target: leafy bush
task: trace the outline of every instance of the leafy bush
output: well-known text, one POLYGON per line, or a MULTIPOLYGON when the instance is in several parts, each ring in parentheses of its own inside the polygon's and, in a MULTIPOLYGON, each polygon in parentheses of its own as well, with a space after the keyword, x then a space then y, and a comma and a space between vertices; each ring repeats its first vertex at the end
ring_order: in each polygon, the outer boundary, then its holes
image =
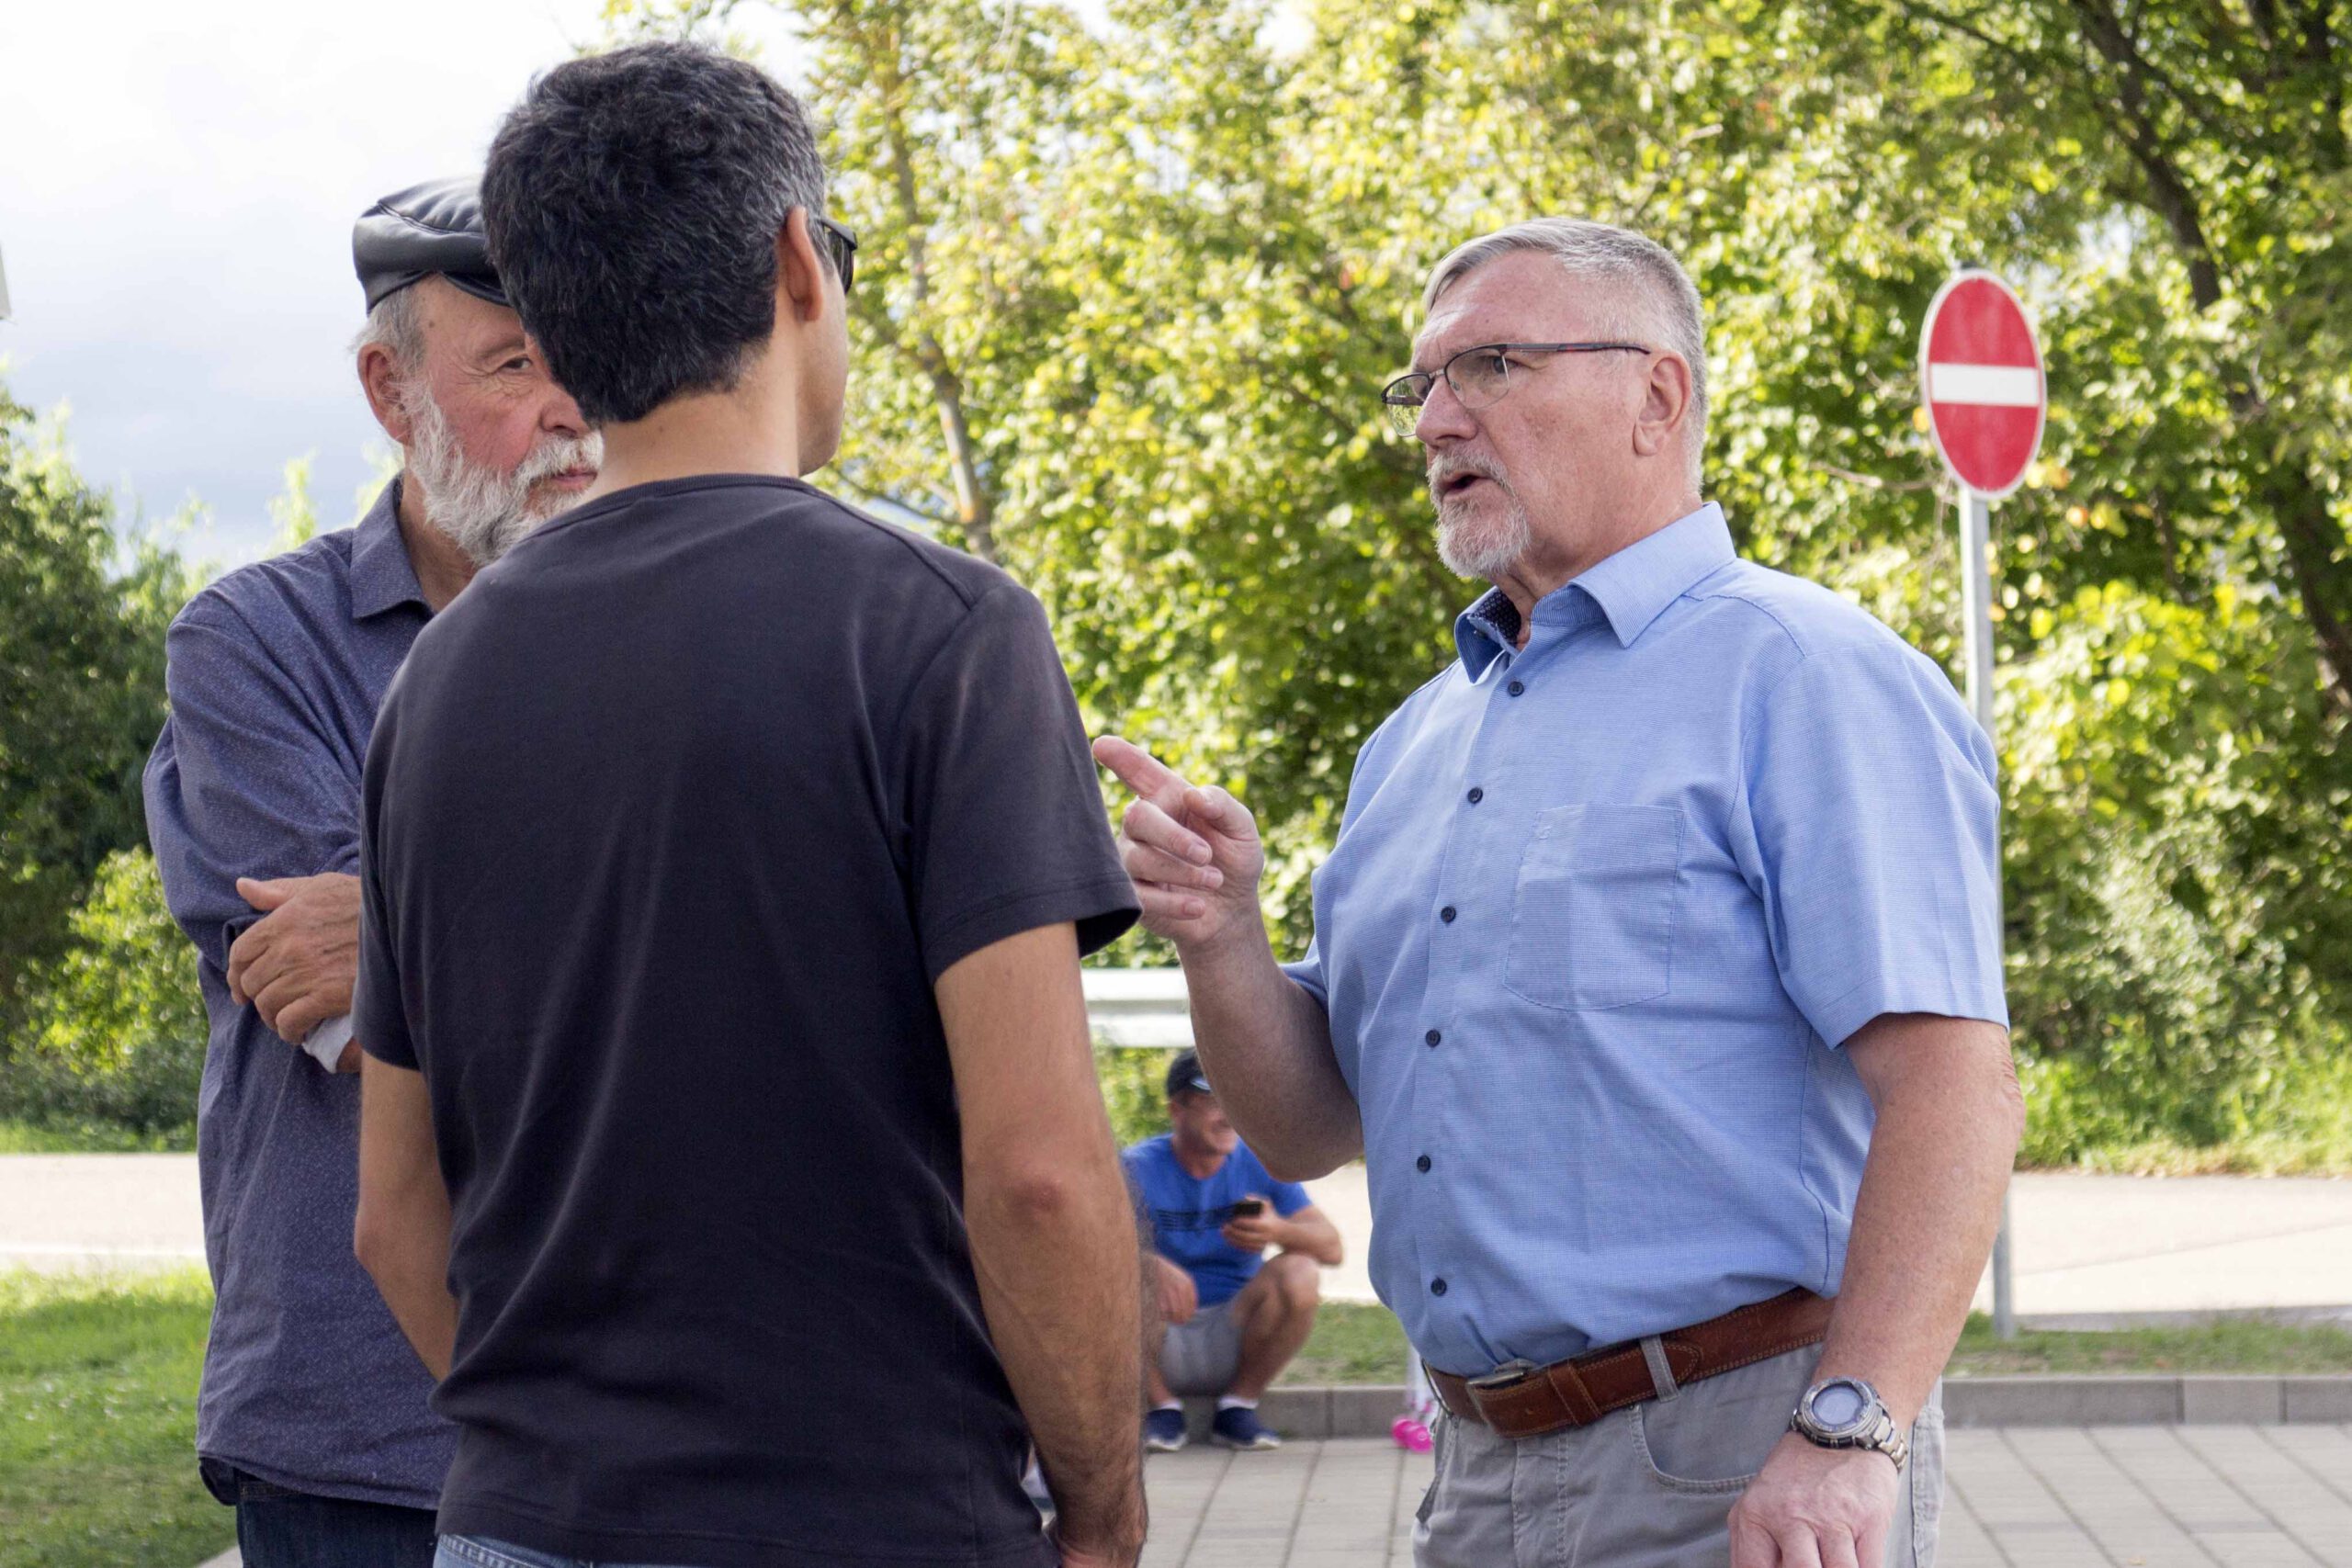
POLYGON ((208 1028, 193 950, 167 911, 154 860, 144 849, 115 852, 103 862, 85 900, 68 918, 68 947, 62 956, 34 968, 26 989, 26 1027, 11 1060, 0 1065, 0 1112, 45 1127, 95 1123, 171 1139, 193 1127, 208 1028))
POLYGON ((126 552, 107 496, 85 484, 64 454, 62 423, 38 421, 0 389, 0 604, 7 607, 0 621, 0 1027, 22 1019, 15 1010, 30 970, 57 957, 67 940, 66 917, 109 852, 142 842, 139 773, 164 715, 163 631, 195 584, 179 558, 150 540, 126 552))
POLYGON ((1122 1147, 1169 1131, 1164 1077, 1174 1053, 1160 1048, 1099 1046, 1095 1055, 1098 1073, 1115 1137, 1122 1147))

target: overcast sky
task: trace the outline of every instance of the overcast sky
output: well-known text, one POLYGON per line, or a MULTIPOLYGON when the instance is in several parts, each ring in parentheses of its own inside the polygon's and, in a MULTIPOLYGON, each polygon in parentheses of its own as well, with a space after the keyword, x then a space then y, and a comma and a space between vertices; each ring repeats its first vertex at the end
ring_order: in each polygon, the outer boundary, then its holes
MULTIPOLYGON (((356 386, 346 348, 365 312, 348 255, 351 223, 376 197, 424 178, 477 168, 497 120, 531 76, 597 37, 600 0, 412 0, 377 7, 266 0, 223 5, 0 0, 0 243, 14 319, 0 323, 0 374, 17 400, 41 410, 70 402, 70 445, 84 476, 118 495, 122 519, 161 523, 192 498, 205 503, 210 520, 180 542, 188 553, 223 567, 266 554, 275 528, 266 513, 287 459, 310 453, 322 527, 345 525, 384 444, 356 386)), ((769 45, 768 63, 789 73, 781 39, 769 45)))

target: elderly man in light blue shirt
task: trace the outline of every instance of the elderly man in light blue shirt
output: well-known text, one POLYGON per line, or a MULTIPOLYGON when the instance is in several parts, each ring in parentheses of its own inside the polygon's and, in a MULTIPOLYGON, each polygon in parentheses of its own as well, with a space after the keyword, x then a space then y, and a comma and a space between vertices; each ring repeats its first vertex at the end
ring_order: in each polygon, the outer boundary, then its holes
POLYGON ((1175 941, 1186 969, 1200 1050, 1234 1121, 1276 1174, 1305 1179, 1363 1154, 1374 1208, 1372 1276, 1430 1367, 1448 1413, 1416 1543, 1422 1565, 1577 1562, 1583 1568, 1874 1568, 1930 1559, 1941 1483, 1938 1381, 1988 1252, 2022 1117, 2004 1030, 1994 751, 1939 668, 1864 613, 1822 589, 1737 559, 1722 512, 1699 498, 1706 389, 1699 299, 1678 262, 1645 238, 1601 225, 1546 219, 1471 242, 1436 268, 1410 371, 1383 391, 1393 418, 1425 446, 1443 559, 1495 587, 1455 620, 1456 660, 1408 698, 1362 749, 1336 845, 1315 881, 1315 942, 1300 963, 1276 964, 1256 900, 1262 855, 1250 814, 1223 791, 1195 788, 1125 741, 1106 738, 1096 751, 1135 790, 1122 846, 1152 928, 1175 941))

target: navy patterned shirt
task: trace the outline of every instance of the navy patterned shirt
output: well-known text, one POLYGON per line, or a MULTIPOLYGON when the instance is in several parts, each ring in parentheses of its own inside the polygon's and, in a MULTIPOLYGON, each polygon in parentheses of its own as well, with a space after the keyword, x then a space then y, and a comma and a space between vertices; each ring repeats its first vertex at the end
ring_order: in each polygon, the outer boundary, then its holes
POLYGON ((359 1077, 335 1074, 267 1029, 253 1007, 231 1001, 225 974, 229 946, 260 917, 236 892, 235 880, 357 872, 361 769, 385 691, 430 615, 398 525, 396 479, 357 525, 222 577, 185 607, 167 634, 169 716, 145 772, 147 822, 171 911, 196 946, 210 1030, 198 1109, 198 1153, 208 1259, 217 1293, 198 1405, 198 1451, 300 1493, 433 1507, 454 1450, 454 1430, 426 1407, 433 1383, 354 1255, 359 1077))

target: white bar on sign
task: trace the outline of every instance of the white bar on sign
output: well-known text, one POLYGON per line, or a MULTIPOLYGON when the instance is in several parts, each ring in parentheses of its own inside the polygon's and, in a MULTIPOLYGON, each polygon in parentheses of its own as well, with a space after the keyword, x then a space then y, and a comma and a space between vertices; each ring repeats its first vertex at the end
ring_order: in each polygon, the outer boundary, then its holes
POLYGON ((1928 367, 1928 399, 1930 402, 2035 408, 2041 401, 2041 377, 2033 367, 2024 367, 1949 363, 1931 363, 1928 367))

